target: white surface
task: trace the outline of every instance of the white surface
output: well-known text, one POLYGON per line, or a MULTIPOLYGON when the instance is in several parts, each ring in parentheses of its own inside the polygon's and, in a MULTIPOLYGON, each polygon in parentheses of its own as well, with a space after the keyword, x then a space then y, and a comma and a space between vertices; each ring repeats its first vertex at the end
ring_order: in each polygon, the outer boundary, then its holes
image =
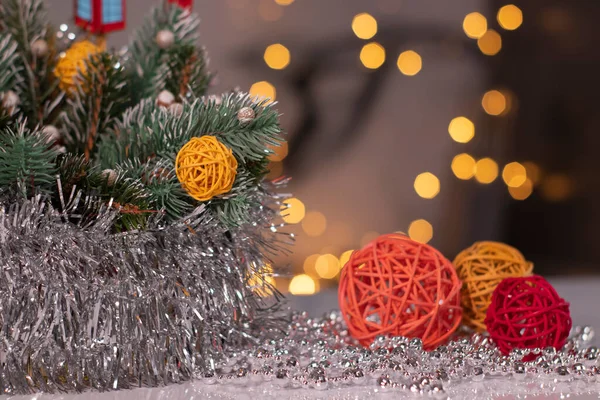
MULTIPOLYGON (((409 392, 398 390, 381 391, 377 389, 373 381, 360 387, 354 386, 322 390, 303 388, 279 388, 277 380, 260 384, 250 381, 233 380, 227 383, 209 384, 205 381, 198 381, 155 389, 144 388, 106 393, 96 393, 90 392, 78 395, 54 395, 42 394, 23 396, 0 396, 0 400, 143 400, 218 399, 389 399, 413 398, 409 392)), ((600 383, 590 383, 576 380, 568 382, 550 382, 533 379, 526 381, 518 381, 511 378, 495 378, 477 382, 464 382, 452 385, 446 384, 447 395, 452 399, 514 399, 518 398, 537 399, 600 399, 600 383)), ((590 325, 600 330, 600 314, 597 307, 600 302, 600 278, 590 278, 566 279, 550 279, 560 295, 571 303, 571 311, 575 325, 590 325)), ((316 296, 308 297, 291 297, 290 302, 293 308, 306 311, 315 316, 337 307, 337 292, 327 291, 316 296)))

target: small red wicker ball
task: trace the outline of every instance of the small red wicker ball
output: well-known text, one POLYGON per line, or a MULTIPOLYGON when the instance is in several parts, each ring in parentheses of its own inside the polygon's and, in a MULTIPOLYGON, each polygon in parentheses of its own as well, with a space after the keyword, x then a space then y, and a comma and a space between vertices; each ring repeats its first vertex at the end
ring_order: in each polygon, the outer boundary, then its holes
POLYGON ((369 345, 377 335, 415 337, 422 339, 424 349, 432 349, 445 342, 459 326, 462 315, 460 304, 460 295, 461 283, 452 265, 439 251, 428 245, 420 243, 400 234, 390 234, 379 237, 360 250, 353 252, 349 260, 342 270, 340 280, 338 293, 340 309, 349 329, 349 333, 363 345, 369 345))
MULTIPOLYGON (((512 349, 519 348, 524 349, 543 348, 552 346, 558 349, 564 345, 572 326, 572 322, 568 303, 558 295, 554 288, 541 276, 534 275, 528 277, 506 278, 497 286, 492 295, 491 303, 488 309, 485 321, 488 332, 503 354, 508 355, 512 349)), ((532 353, 527 356, 531 360, 532 353)))

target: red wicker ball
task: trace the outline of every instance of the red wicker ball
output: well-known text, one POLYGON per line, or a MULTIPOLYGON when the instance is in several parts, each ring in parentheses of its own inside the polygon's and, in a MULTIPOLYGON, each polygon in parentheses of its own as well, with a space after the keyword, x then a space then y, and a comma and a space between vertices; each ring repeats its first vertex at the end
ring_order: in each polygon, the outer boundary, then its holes
MULTIPOLYGON (((572 322, 568 303, 558 295, 554 288, 541 276, 534 275, 528 277, 506 278, 497 286, 492 295, 491 303, 488 309, 485 321, 488 332, 503 354, 508 355, 512 349, 519 348, 524 349, 543 348, 552 346, 558 349, 564 345, 572 326, 572 322)), ((535 358, 534 354, 529 354, 527 358, 535 358)))
POLYGON ((445 342, 458 327, 461 321, 462 313, 460 302, 461 283, 452 265, 439 251, 428 245, 420 243, 400 234, 390 234, 379 237, 360 250, 354 252, 342 270, 338 293, 340 309, 348 327, 349 333, 363 345, 369 345, 377 335, 415 337, 422 339, 424 349, 432 349, 445 342))

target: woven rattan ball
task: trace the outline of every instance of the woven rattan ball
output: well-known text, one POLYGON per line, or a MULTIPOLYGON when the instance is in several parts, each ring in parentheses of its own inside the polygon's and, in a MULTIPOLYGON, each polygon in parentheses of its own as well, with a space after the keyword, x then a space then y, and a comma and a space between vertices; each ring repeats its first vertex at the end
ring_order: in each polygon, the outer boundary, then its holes
POLYGON ((453 263, 463 284, 461 292, 461 302, 463 309, 463 323, 468 326, 478 331, 485 331, 486 327, 484 322, 494 289, 504 279, 510 277, 520 277, 532 275, 533 264, 527 261, 517 249, 502 243, 489 241, 475 242, 475 244, 459 253, 453 263))
MULTIPOLYGON (((527 349, 543 349, 549 346, 559 349, 564 346, 572 326, 572 320, 570 314, 569 303, 560 297, 550 283, 540 276, 533 275, 529 277, 507 278, 500 283, 494 291, 485 321, 489 334, 503 354, 508 355, 514 348, 527 349)), ((536 353, 529 354, 523 360, 527 361, 536 358, 536 353)))
POLYGON ((458 327, 461 321, 460 292, 461 284, 452 265, 439 251, 428 245, 417 242, 401 234, 390 234, 379 237, 360 250, 354 252, 342 270, 338 292, 340 309, 348 327, 349 333, 363 345, 369 345, 377 335, 415 337, 421 339, 425 349, 432 349, 445 342, 458 327))
POLYGON ((89 57, 102 51, 102 48, 87 40, 74 43, 65 53, 64 56, 59 59, 54 70, 54 74, 59 80, 59 85, 62 90, 66 92, 72 92, 75 86, 75 81, 79 70, 82 74, 86 74, 86 62, 89 57))
POLYGON ((194 137, 182 147, 177 155, 175 163, 176 174, 183 187, 192 198, 201 201, 207 201, 215 196, 229 192, 233 185, 237 172, 238 163, 231 150, 221 143, 213 136, 206 135, 201 137, 194 137))

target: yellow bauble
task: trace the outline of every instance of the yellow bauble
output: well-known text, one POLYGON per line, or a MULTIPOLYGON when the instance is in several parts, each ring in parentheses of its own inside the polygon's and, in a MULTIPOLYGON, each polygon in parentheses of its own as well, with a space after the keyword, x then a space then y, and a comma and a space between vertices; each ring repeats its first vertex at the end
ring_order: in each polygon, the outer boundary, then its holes
POLYGON ((100 53, 103 48, 89 41, 83 40, 72 45, 58 61, 54 70, 54 74, 59 80, 59 85, 62 90, 66 92, 69 92, 73 90, 75 86, 75 80, 79 70, 84 75, 86 71, 86 60, 92 55, 100 53))
POLYGON ((207 136, 193 138, 181 148, 176 158, 175 165, 176 174, 183 187, 192 198, 201 201, 207 201, 215 196, 229 192, 233 185, 237 172, 238 163, 231 150, 220 142, 213 136, 207 136))
POLYGON ((463 310, 463 323, 478 331, 486 331, 484 322, 488 308, 491 302, 492 293, 504 278, 530 276, 533 270, 533 264, 527 261, 518 250, 508 245, 498 242, 484 241, 477 242, 457 255, 453 263, 457 271, 458 277, 463 283, 461 294, 461 303, 463 310))

